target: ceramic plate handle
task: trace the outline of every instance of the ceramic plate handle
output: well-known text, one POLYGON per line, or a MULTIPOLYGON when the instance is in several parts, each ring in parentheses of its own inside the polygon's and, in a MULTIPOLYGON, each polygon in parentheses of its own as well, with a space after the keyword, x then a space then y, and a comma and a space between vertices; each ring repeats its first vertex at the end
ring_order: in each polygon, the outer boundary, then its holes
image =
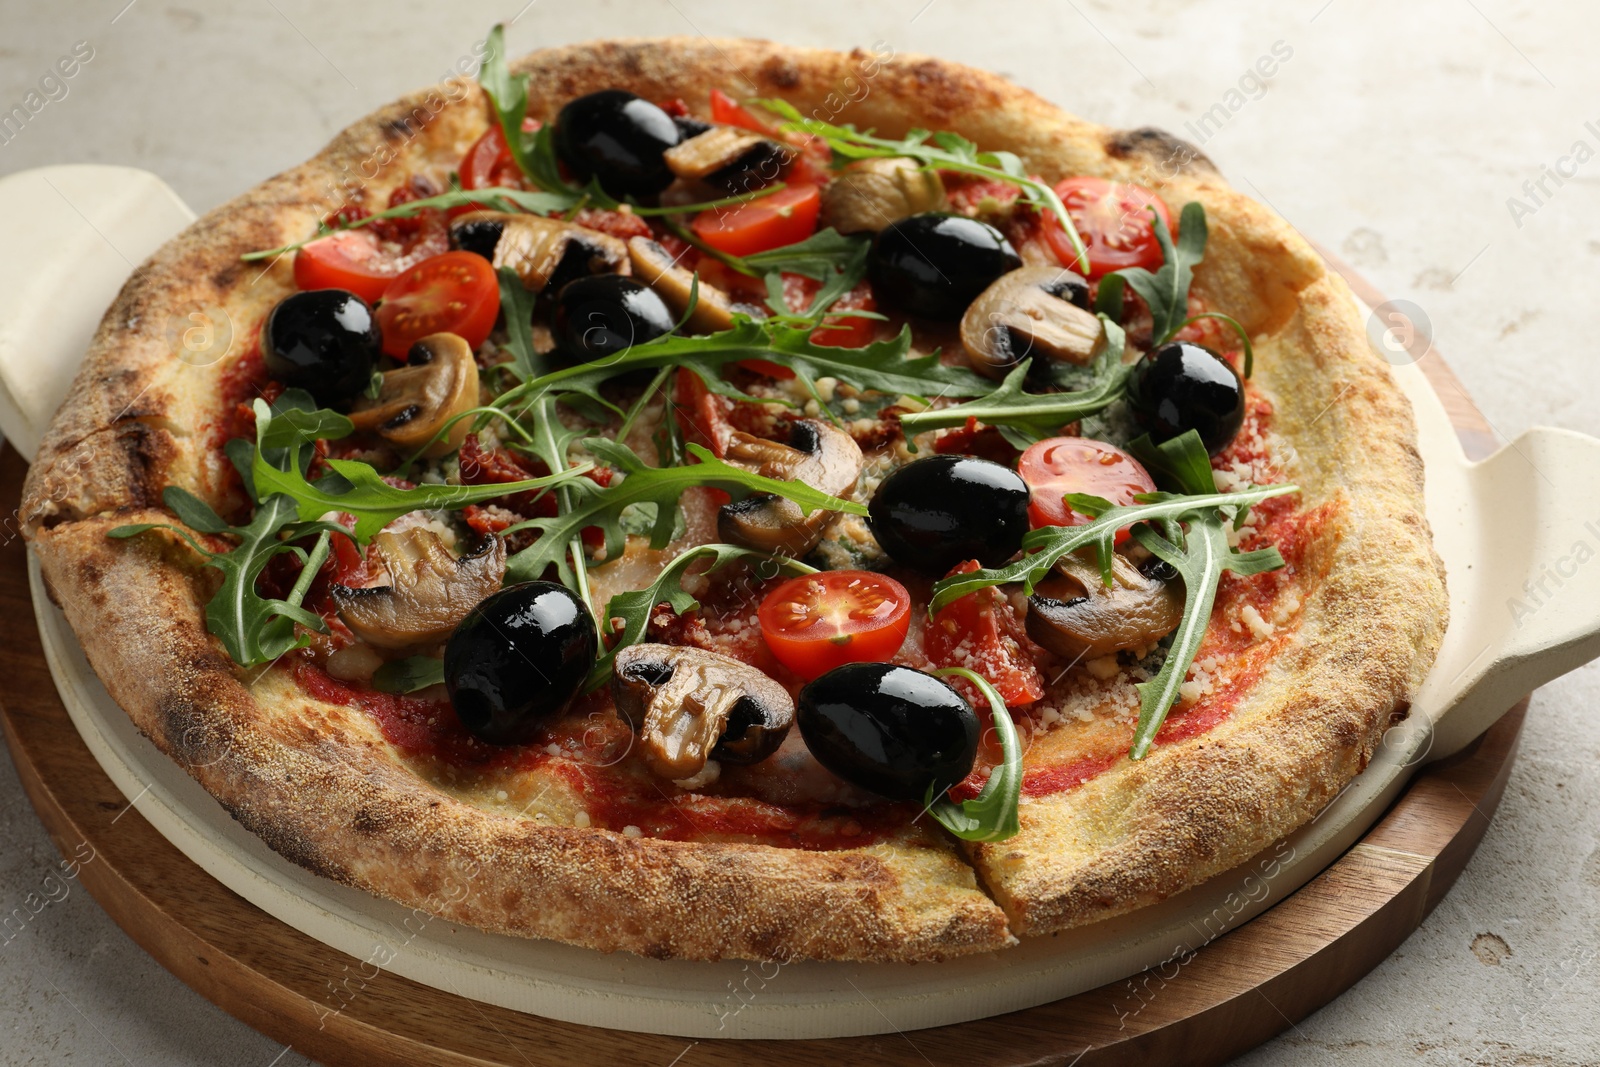
POLYGON ((63 165, 24 171, 0 179, 0 231, 12 253, 0 261, 0 429, 24 457, 31 458, 64 396, 104 313, 132 271, 166 241, 194 220, 194 213, 155 175, 135 168, 95 165, 63 165))
POLYGON ((1455 651, 1431 673, 1418 696, 1417 705, 1444 709, 1436 721, 1427 758, 1439 758, 1457 752, 1527 693, 1600 655, 1600 439, 1560 429, 1534 428, 1484 461, 1469 465, 1453 496, 1477 542, 1470 567, 1454 566, 1448 574, 1452 604, 1449 640, 1455 651))

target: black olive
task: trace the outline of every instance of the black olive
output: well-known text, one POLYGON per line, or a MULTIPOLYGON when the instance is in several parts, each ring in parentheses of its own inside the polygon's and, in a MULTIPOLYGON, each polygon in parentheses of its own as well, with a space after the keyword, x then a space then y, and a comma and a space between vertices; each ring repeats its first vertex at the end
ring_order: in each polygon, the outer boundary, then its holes
POLYGON ((933 319, 959 321, 969 304, 998 277, 1022 265, 1019 255, 998 229, 977 220, 957 215, 926 213, 907 217, 881 230, 874 242, 869 259, 870 277, 875 291, 910 313, 933 319))
POLYGON ((702 179, 705 184, 727 195, 737 195, 763 188, 777 180, 792 151, 770 141, 762 141, 752 146, 737 158, 702 179))
POLYGON ((1129 384, 1129 400, 1136 418, 1157 444, 1195 429, 1209 454, 1216 454, 1234 438, 1243 423, 1245 403, 1242 381, 1232 365, 1211 350, 1190 342, 1170 342, 1147 353, 1136 365, 1129 384))
POLYGON ((517 744, 529 742, 544 722, 563 711, 580 691, 597 657, 597 635, 593 617, 582 601, 563 586, 537 580, 507 587, 480 602, 460 623, 447 642, 444 657, 444 674, 450 698, 460 722, 473 735, 490 744, 517 744))
POLYGON ((287 386, 305 389, 326 406, 353 397, 368 387, 381 350, 381 332, 369 306, 353 293, 335 288, 294 293, 279 303, 269 314, 260 339, 267 372, 287 386))
POLYGON ((1029 527, 1029 488, 1017 472, 999 463, 970 456, 938 455, 913 461, 893 472, 880 483, 869 505, 869 527, 882 548, 898 563, 940 576, 957 564, 974 558, 983 566, 998 566, 1016 553, 1029 527))
POLYGON ((908 667, 882 663, 855 663, 839 666, 804 686, 797 701, 797 721, 808 748, 822 765, 845 780, 891 799, 922 802, 931 784, 939 792, 967 777, 974 764, 981 731, 977 714, 959 694, 937 677, 908 667))
POLYGON ((473 253, 493 262, 495 249, 502 235, 504 227, 502 220, 478 218, 465 221, 452 226, 450 230, 451 245, 456 249, 473 253))
POLYGON ((679 132, 682 141, 686 141, 698 135, 709 131, 713 128, 713 124, 688 116, 673 116, 673 121, 679 132))
POLYGON ((565 285, 558 293, 553 320, 553 332, 558 346, 575 360, 592 361, 615 355, 633 345, 648 342, 669 333, 676 324, 672 314, 655 290, 627 277, 605 274, 580 278, 565 285))
POLYGON ((1089 285, 1086 279, 1075 271, 1063 268, 1058 276, 1041 286, 1049 294, 1085 310, 1091 310, 1089 285))
POLYGON ((595 178, 611 196, 652 196, 662 191, 675 179, 662 154, 681 142, 681 133, 673 118, 659 107, 627 91, 612 89, 592 93, 567 103, 558 115, 553 144, 559 157, 581 179, 595 178))

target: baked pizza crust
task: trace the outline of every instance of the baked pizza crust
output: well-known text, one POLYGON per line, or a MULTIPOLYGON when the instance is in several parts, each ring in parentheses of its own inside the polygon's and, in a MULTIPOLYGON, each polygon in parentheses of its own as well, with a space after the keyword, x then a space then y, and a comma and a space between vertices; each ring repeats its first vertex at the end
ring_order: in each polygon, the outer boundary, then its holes
POLYGON ((106 531, 123 523, 166 520, 158 494, 173 483, 226 506, 229 489, 213 435, 227 368, 248 339, 210 367, 182 362, 173 351, 168 323, 197 310, 221 309, 234 324, 256 323, 293 287, 291 263, 242 264, 239 254, 300 240, 333 205, 330 190, 359 176, 375 202, 412 172, 444 173, 488 126, 486 102, 475 85, 459 82, 408 97, 350 127, 316 158, 209 213, 137 269, 108 313, 29 474, 20 515, 50 587, 111 694, 150 738, 273 849, 307 868, 461 924, 658 957, 932 960, 991 949, 1134 909, 1182 890, 1249 857, 1311 818, 1358 772, 1426 674, 1443 632, 1447 601, 1422 510, 1422 474, 1408 405, 1368 347, 1349 292, 1283 220, 1229 188, 1197 150, 1157 130, 1113 131, 1078 120, 996 76, 937 59, 790 48, 760 41, 677 38, 599 43, 538 52, 514 65, 531 75, 531 114, 548 120, 566 99, 616 85, 652 99, 679 97, 703 114, 712 87, 785 97, 810 114, 894 134, 915 126, 956 131, 986 147, 1010 149, 1049 180, 1074 172, 1137 181, 1158 190, 1174 212, 1192 198, 1206 205, 1212 239, 1194 284, 1209 306, 1230 312, 1256 337, 1256 384, 1276 406, 1276 431, 1295 447, 1286 474, 1333 515, 1317 542, 1328 576, 1309 591, 1299 636, 1222 726, 1022 808, 1022 835, 970 850, 970 867, 950 842, 912 834, 863 849, 815 852, 766 846, 667 841, 549 824, 476 805, 434 787, 404 766, 368 719, 290 688, 281 673, 242 672, 205 631, 203 610, 216 578, 172 540, 108 540, 106 531))

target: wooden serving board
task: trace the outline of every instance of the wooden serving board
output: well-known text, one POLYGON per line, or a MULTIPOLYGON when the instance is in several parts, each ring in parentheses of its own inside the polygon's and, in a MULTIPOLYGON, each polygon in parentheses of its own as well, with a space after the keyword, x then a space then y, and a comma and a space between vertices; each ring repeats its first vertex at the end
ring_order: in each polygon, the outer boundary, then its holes
MULTIPOLYGON (((1419 773, 1384 818, 1353 848, 1304 887, 1264 914, 1162 967, 1041 1007, 953 1026, 872 1037, 795 1041, 702 1041, 593 1028, 539 1018, 452 995, 364 965, 277 921, 222 886, 179 852, 133 809, 85 748, 56 692, 34 622, 23 541, 13 532, 0 547, 0 667, 8 681, 0 698, 0 719, 23 786, 62 854, 92 855, 77 877, 120 926, 169 970, 235 1017, 308 1056, 330 1064, 467 1065, 651 1063, 693 1065, 761 1063, 772 1067, 835 1060, 856 1064, 959 1063, 964 1067, 1010 1067, 1023 1064, 1216 1064, 1252 1048, 1333 999, 1389 955, 1440 901, 1475 850, 1503 793, 1527 705, 1523 700, 1465 752, 1419 773)), ((1494 435, 1442 360, 1420 336, 1412 352, 1445 405, 1469 458, 1493 451, 1494 435)), ((8 446, 0 456, 0 502, 17 502, 26 463, 8 446)), ((1330 255, 1364 303, 1377 307, 1384 298, 1330 255)), ((752 963, 751 996, 760 996, 761 970, 752 963)))

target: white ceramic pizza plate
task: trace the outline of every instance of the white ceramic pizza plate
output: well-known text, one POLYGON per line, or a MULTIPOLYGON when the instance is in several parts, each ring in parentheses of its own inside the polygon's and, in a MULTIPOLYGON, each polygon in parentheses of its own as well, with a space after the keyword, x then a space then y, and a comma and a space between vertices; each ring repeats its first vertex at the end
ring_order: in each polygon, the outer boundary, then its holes
MULTIPOLYGON (((239 826, 179 767, 141 736, 100 685, 61 614, 49 604, 32 570, 35 609, 52 674, 79 732, 106 772, 143 816, 202 869, 274 917, 353 957, 346 971, 329 975, 329 1013, 378 966, 445 991, 522 1011, 583 1024, 701 1038, 813 1038, 886 1033, 954 1023, 1034 1006, 1118 979, 1187 952, 1246 921, 1312 878, 1366 832, 1420 764, 1456 752, 1528 691, 1600 654, 1600 567, 1587 566, 1600 545, 1600 441, 1560 430, 1535 429, 1480 464, 1468 463, 1435 393, 1407 355, 1399 352, 1393 372, 1415 406, 1428 477, 1427 508, 1452 593, 1452 619, 1440 656, 1407 721, 1393 730, 1368 769, 1312 823, 1266 854, 1196 889, 1130 916, 996 953, 937 965, 772 964, 663 962, 494 935, 448 924, 310 874, 277 856, 239 826)), ((114 167, 64 165, 0 179, 0 231, 17 254, 0 261, 0 427, 26 456, 33 453, 107 304, 133 267, 194 217, 163 182, 146 172, 114 167)), ((193 329, 214 329, 201 314, 168 330, 180 357, 193 329)))

